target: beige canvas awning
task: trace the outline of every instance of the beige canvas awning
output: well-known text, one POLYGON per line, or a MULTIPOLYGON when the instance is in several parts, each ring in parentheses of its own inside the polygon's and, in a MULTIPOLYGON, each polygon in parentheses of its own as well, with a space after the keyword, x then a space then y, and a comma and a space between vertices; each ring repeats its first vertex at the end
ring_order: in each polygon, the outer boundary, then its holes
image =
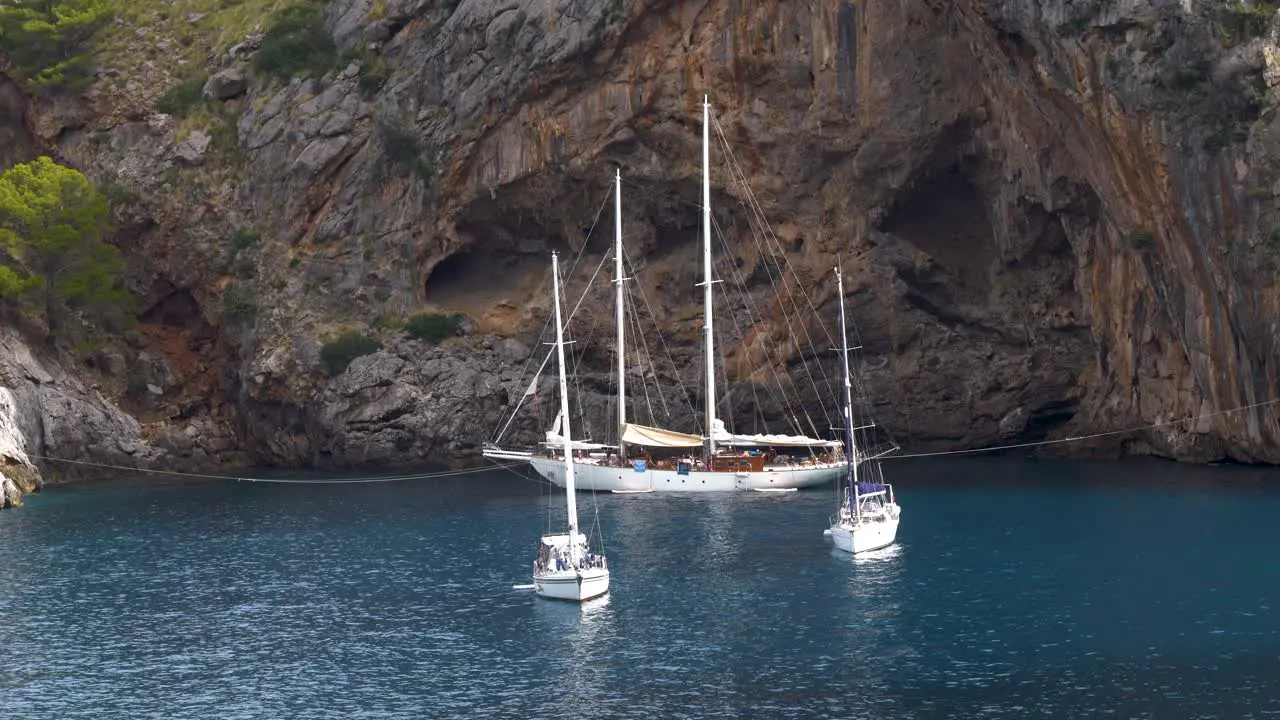
POLYGON ((703 437, 696 435, 692 435, 651 427, 633 424, 625 424, 622 436, 622 443, 650 447, 661 447, 676 448, 699 447, 703 444, 703 437))

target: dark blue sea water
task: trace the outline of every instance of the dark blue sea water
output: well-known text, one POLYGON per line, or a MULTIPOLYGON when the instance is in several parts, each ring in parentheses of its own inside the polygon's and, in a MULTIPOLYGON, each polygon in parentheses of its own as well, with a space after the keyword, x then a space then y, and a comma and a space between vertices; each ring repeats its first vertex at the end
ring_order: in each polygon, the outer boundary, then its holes
POLYGON ((886 466, 905 508, 898 546, 854 561, 821 537, 833 500, 831 489, 785 494, 579 496, 584 520, 598 514, 613 572, 613 590, 607 601, 583 608, 538 599, 523 591, 548 502, 560 509, 563 499, 508 473, 364 486, 312 486, 152 481, 89 485, 44 492, 20 511, 0 513, 0 718, 688 718, 737 717, 928 718, 991 717, 1247 718, 1280 715, 1280 583, 1280 470, 1190 468, 1168 463, 1065 463, 973 459, 944 462, 903 461, 886 466))

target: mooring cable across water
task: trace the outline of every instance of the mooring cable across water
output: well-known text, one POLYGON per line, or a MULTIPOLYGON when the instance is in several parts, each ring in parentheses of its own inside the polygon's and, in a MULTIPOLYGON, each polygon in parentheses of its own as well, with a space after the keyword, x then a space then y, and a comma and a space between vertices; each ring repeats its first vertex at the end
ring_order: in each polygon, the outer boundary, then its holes
POLYGON ((465 475, 491 471, 496 469, 511 468, 522 463, 504 463, 467 468, 408 474, 372 476, 313 478, 276 478, 241 476, 135 467, 105 463, 76 460, 31 454, 27 454, 27 458, 113 470, 199 479, 212 479, 259 483, 292 484, 362 484, 419 480, 465 475))
MULTIPOLYGON (((106 463, 58 458, 27 453, 27 458, 119 471, 201 479, 212 479, 259 483, 292 484, 364 484, 419 480, 466 475, 505 469, 526 480, 537 482, 548 482, 540 479, 535 480, 513 470, 524 462, 498 463, 468 468, 408 474, 354 477, 302 478, 273 478, 192 472, 135 467, 106 463)), ((1118 435, 1133 433, 1196 421, 1227 414, 1280 404, 1280 398, 1196 416, 1136 427, 1057 439, 969 449, 883 456, 880 461, 982 453, 1077 442, 1118 435)))

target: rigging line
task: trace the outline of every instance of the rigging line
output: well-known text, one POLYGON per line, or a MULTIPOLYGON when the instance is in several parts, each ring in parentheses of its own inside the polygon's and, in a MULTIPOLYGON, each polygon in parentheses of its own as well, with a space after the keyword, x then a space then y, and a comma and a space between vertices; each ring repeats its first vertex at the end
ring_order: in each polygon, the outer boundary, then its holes
MULTIPOLYGON (((701 210, 701 205, 696 203, 685 200, 682 196, 670 193, 663 193, 655 192, 652 188, 623 178, 623 183, 640 191, 642 195, 647 196, 652 199, 657 198, 694 208, 701 210)), ((772 256, 772 253, 766 250, 760 240, 756 224, 749 221, 754 241, 757 248, 762 258, 761 262, 764 264, 766 273, 776 294, 782 297, 783 293, 778 289, 778 283, 773 270, 766 259, 772 256)), ((834 396, 834 392, 830 378, 825 374, 825 369, 819 362, 819 370, 828 389, 828 392, 834 396)), ((811 349, 816 353, 816 349, 813 344, 811 336, 809 335, 807 327, 802 324, 806 337, 811 349)), ((784 307, 784 318, 787 322, 788 326, 788 331, 794 335, 794 331, 791 325, 789 316, 787 316, 784 307)), ((811 384, 817 387, 816 380, 813 379, 811 371, 807 368, 807 363, 804 363, 807 375, 809 375, 811 384)), ((830 414, 825 404, 823 405, 824 416, 828 424, 831 424, 830 419, 830 414)), ((681 388, 686 397, 686 401, 691 405, 692 401, 689 396, 688 391, 681 382, 681 388)), ((797 425, 795 421, 791 421, 797 433, 803 435, 805 431, 797 425)), ((793 306, 798 314, 799 308, 794 298, 789 298, 793 306)), ((754 310, 754 302, 744 290, 744 295, 749 298, 747 300, 754 310)), ((773 396, 772 389, 766 386, 766 390, 768 390, 775 403, 779 401, 773 396)), ((745 180, 739 180, 739 184, 743 184, 748 194, 750 194, 750 188, 745 186, 745 180)), ((819 323, 822 327, 824 332, 830 341, 830 335, 825 326, 819 323)), ((811 300, 806 295, 806 299, 811 308, 814 307, 811 300)), ((717 233, 719 231, 717 222, 713 216, 712 220, 713 224, 717 226, 717 233)), ((782 274, 781 267, 777 267, 779 278, 782 274)), ((762 211, 756 210, 755 215, 761 215, 762 211)), ((647 297, 644 297, 642 292, 642 297, 648 306, 647 297)), ((795 412, 789 412, 790 415, 794 416, 795 412)), ((773 374, 777 375, 776 367, 773 374)), ((781 382, 779 381, 780 390, 782 387, 781 382)), ((796 275, 792 269, 792 276, 796 275)), ((785 390, 782 390, 784 396, 785 398, 785 390)), ((798 276, 796 276, 797 282, 799 282, 798 276)), ((759 317, 759 311, 755 312, 759 317)), ((765 227, 768 227, 766 220, 765 227)), ((740 286, 743 283, 739 281, 740 286)), ((732 157, 732 153, 728 153, 732 157)), ((814 312, 816 315, 816 308, 814 312)), ((674 367, 674 361, 672 363, 674 367)))
MULTIPOLYGON (((670 407, 666 400, 665 395, 648 342, 643 335, 643 329, 638 310, 632 293, 627 292, 625 298, 630 311, 627 315, 634 320, 636 328, 636 335, 640 340, 646 361, 646 367, 653 377, 653 383, 666 419, 671 417, 670 407)), ((640 354, 637 350, 636 355, 638 365, 640 360, 640 354)), ((642 379, 645 383, 647 393, 647 380, 642 379)))
MULTIPOLYGON (((775 366, 766 360, 766 364, 770 370, 778 387, 781 399, 773 393, 772 387, 765 385, 766 390, 775 404, 786 409, 788 415, 794 414, 794 409, 784 387, 780 374, 775 366)), ((744 283, 735 267, 732 273, 732 278, 742 290, 743 294, 747 299, 748 311, 748 320, 753 319, 750 317, 753 301, 746 291, 744 283)), ((743 341, 744 349, 746 334, 738 320, 736 313, 730 312, 730 318, 743 341)), ((724 296, 726 306, 730 299, 727 294, 724 283, 721 283, 721 291, 724 296)), ((804 435, 798 426, 792 423, 793 429, 798 435, 804 435)), ((727 246, 721 234, 722 248, 727 246)))
MULTIPOLYGON (((633 380, 628 386, 633 391, 635 387, 635 376, 637 376, 650 414, 649 424, 655 425, 652 405, 649 394, 647 375, 644 371, 646 364, 647 340, 644 335, 635 301, 628 289, 624 289, 623 300, 626 323, 625 330, 629 337, 627 348, 630 352, 630 358, 623 358, 633 380)), ((640 417, 639 412, 635 412, 632 417, 638 422, 640 417)), ((633 410, 638 410, 638 400, 636 406, 633 410)), ((652 363, 650 358, 648 365, 652 363)))
POLYGON ((724 393, 718 400, 718 404, 722 405, 727 419, 727 428, 732 429, 737 427, 735 416, 733 410, 734 403, 733 398, 735 387, 729 380, 726 350, 727 342, 722 342, 724 330, 722 323, 714 328, 716 336, 717 357, 722 371, 724 393))
MULTIPOLYGON (((612 195, 612 189, 610 189, 597 211, 590 229, 570 268, 568 277, 571 277, 579 262, 583 256, 598 223, 603 211, 612 195)), ((522 395, 520 400, 512 411, 511 415, 496 436, 491 437, 491 442, 496 445, 501 439, 511 424, 527 396, 522 395)), ((529 367, 537 353, 531 351, 520 374, 518 387, 522 393, 527 386, 523 382, 529 367)), ((546 336, 553 317, 552 313, 548 313, 544 326, 538 337, 539 342, 546 336)), ((538 371, 535 375, 535 379, 539 376, 554 352, 553 347, 544 358, 538 371)), ((570 321, 582 301, 581 296, 578 304, 569 315, 570 321)), ((594 273, 591 280, 584 291, 584 298, 595 277, 594 273)), ((596 273, 600 272, 598 266, 596 273)))
MULTIPOLYGON (((609 420, 618 417, 619 393, 617 362, 612 361, 608 363, 609 369, 607 381, 604 387, 605 407, 605 431, 602 435, 602 443, 615 442, 620 443, 620 427, 615 427, 616 423, 609 420)), ((618 348, 614 347, 615 356, 618 348)), ((625 402, 625 398, 621 398, 621 402, 625 402)))
MULTIPOLYGON (((26 457, 40 460, 129 472, 201 479, 211 479, 267 483, 296 484, 361 484, 437 478, 477 473, 494 469, 488 466, 422 473, 385 476, 369 476, 349 478, 324 478, 302 479, 268 478, 179 471, 134 467, 98 462, 75 460, 30 454, 26 457)), ((522 463, 510 463, 508 467, 522 463)))
POLYGON ((655 369, 656 367, 647 340, 644 336, 640 317, 633 295, 628 291, 625 298, 629 310, 628 315, 629 320, 634 322, 635 328, 634 336, 639 340, 640 348, 636 350, 637 366, 644 359, 648 373, 642 373, 641 381, 646 393, 646 402, 650 407, 650 418, 654 426, 660 426, 653 411, 651 402, 648 397, 648 374, 652 374, 655 391, 659 397, 659 403, 664 411, 664 418, 670 418, 670 409, 662 389, 662 384, 655 369), (643 357, 640 353, 643 349, 643 357))
MULTIPOLYGON (((517 387, 521 389, 522 395, 516 406, 512 411, 511 415, 496 435, 491 436, 490 442, 497 445, 515 417, 527 396, 522 393, 528 388, 524 382, 529 368, 537 352, 530 351, 519 376, 517 387)), ((536 382, 550 357, 549 352, 532 379, 536 394, 536 382)), ((549 313, 544 327, 538 336, 539 340, 546 334, 553 316, 549 313)))
POLYGON ((759 395, 755 383, 749 383, 753 394, 753 428, 756 434, 760 434, 760 422, 763 418, 763 413, 760 406, 759 395))
MULTIPOLYGON (((573 318, 585 299, 587 294, 587 290, 594 284, 595 279, 604 265, 607 258, 606 254, 602 259, 592 276, 574 308, 569 314, 566 326, 573 318)), ((497 438, 493 440, 494 445, 499 441, 514 420, 521 406, 522 407, 527 396, 522 394, 520 401, 516 405, 503 428, 499 433, 497 438)), ((538 371, 535 375, 535 379, 540 376, 555 352, 554 346, 546 353, 538 371)), ((552 315, 548 314, 548 324, 544 326, 543 333, 539 336, 539 340, 546 335, 546 330, 552 315)), ((523 376, 518 387, 523 394, 526 387, 523 383, 523 376)))
MULTIPOLYGON (((866 366, 865 355, 859 350, 855 356, 859 361, 857 368, 850 376, 859 397, 859 416, 863 425, 871 424, 881 433, 888 444, 894 447, 899 447, 891 431, 880 423, 870 399, 870 394, 867 382, 863 378, 862 374, 866 366)), ((852 329, 855 347, 865 347, 858 325, 855 318, 851 318, 848 324, 852 329)))
MULTIPOLYGON (((775 404, 785 409, 784 418, 794 418, 796 412, 787 393, 782 377, 777 368, 772 362, 766 362, 777 384, 781 399, 773 393, 772 387, 765 385, 766 390, 775 404)), ((758 311, 754 300, 746 289, 745 283, 735 263, 731 269, 731 277, 740 289, 745 299, 745 303, 749 320, 753 314, 759 319, 759 323, 763 325, 763 315, 758 311)), ((713 217, 713 226, 721 242, 721 247, 728 251, 727 241, 713 217)), ((734 323, 740 337, 745 340, 745 333, 739 324, 735 313, 730 312, 730 318, 734 323)), ((797 421, 792 420, 791 425, 797 435, 805 435, 797 421)), ((721 292, 725 294, 726 304, 728 304, 727 290, 722 287, 721 292)))
MULTIPOLYGON (((595 340, 595 331, 599 321, 599 314, 594 314, 591 325, 583 334, 581 343, 575 343, 576 349, 572 346, 569 350, 569 357, 571 364, 569 371, 573 378, 572 387, 576 395, 577 410, 581 419, 581 435, 583 439, 590 437, 590 433, 587 427, 587 421, 583 399, 581 369, 588 351, 588 346, 595 340)), ((571 404, 575 401, 571 400, 571 404)))
MULTIPOLYGON (((528 397, 537 395, 537 382, 551 357, 551 353, 548 353, 531 381, 531 385, 533 388, 533 393, 525 395, 522 389, 522 395, 502 428, 491 441, 495 446, 501 441, 502 437, 515 419, 520 409, 528 397)), ((524 384, 522 375, 518 388, 528 388, 524 384)), ((530 360, 532 359, 534 353, 531 353, 530 360)))
POLYGON ((607 557, 607 553, 605 547, 604 538, 599 513, 599 506, 597 498, 598 491, 593 487, 591 491, 594 519, 592 532, 595 534, 599 548, 599 555, 607 557))
POLYGON ((657 316, 644 291, 643 283, 638 280, 639 271, 624 245, 623 252, 624 258, 631 269, 632 277, 638 278, 636 282, 632 283, 633 287, 638 291, 652 321, 654 328, 681 392, 692 417, 696 416, 693 401, 688 389, 682 379, 680 371, 674 362, 670 349, 658 324, 657 316))
MULTIPOLYGON (((608 204, 613 192, 612 187, 609 188, 595 216, 581 247, 575 257, 573 264, 570 266, 568 274, 564 275, 567 284, 567 279, 572 277, 580 260, 585 256, 586 250, 589 245, 589 240, 593 235, 603 211, 608 204)), ((587 288, 591 287, 595 278, 594 274, 591 282, 588 283, 587 288)), ((573 313, 570 313, 571 320, 573 313)))
POLYGON ((276 484, 301 484, 324 485, 349 484, 366 484, 450 477, 490 471, 495 468, 487 466, 480 467, 415 475, 357 478, 353 479, 333 478, 307 479, 284 479, 248 477, 238 479, 246 482, 276 484))
POLYGON ((654 190, 651 186, 642 184, 628 179, 623 177, 622 183, 640 191, 640 194, 650 200, 662 200, 695 209, 700 211, 702 207, 700 203, 696 202, 690 201, 682 195, 654 190))
MULTIPOLYGON (((646 372, 640 372, 640 382, 649 416, 649 424, 656 426, 658 425, 649 391, 649 383, 646 372)), ((627 329, 631 332, 633 337, 639 339, 641 346, 648 349, 642 334, 639 332, 638 319, 633 311, 627 314, 627 329)), ((631 300, 628 294, 624 296, 624 303, 631 300)), ((637 351, 637 360, 639 360, 640 353, 637 351)), ((634 302, 630 304, 634 307, 634 302)))
MULTIPOLYGON (((774 292, 775 297, 779 298, 779 304, 787 331, 794 338, 798 338, 787 310, 785 300, 790 300, 798 318, 801 311, 790 290, 785 290, 779 286, 780 279, 785 286, 787 281, 775 258, 773 264, 777 270, 777 277, 775 277, 774 268, 770 266, 770 259, 774 257, 772 249, 766 249, 761 242, 762 233, 767 243, 769 237, 756 226, 761 224, 766 232, 769 228, 767 220, 752 218, 754 208, 749 208, 748 224, 751 231, 753 241, 760 256, 760 262, 763 266, 774 292)), ((834 397, 835 393, 829 377, 826 374, 825 369, 819 361, 819 371, 827 388, 829 396, 834 397)), ((801 323, 805 338, 812 352, 817 356, 817 350, 805 323, 801 323)), ((742 186, 744 192, 749 196, 751 191, 745 180, 745 176, 739 177, 730 175, 732 179, 742 186)), ((817 383, 808 367, 808 361, 802 363, 811 384, 817 389, 817 383)), ((727 141, 721 138, 724 151, 729 160, 734 160, 731 151, 727 146, 727 141)), ((830 414, 825 403, 821 403, 827 425, 831 424, 830 414)), ((803 435, 805 431, 797 429, 798 433, 803 435)), ((763 215, 758 210, 755 214, 763 215)), ((800 285, 798 277, 796 285, 800 285)), ((757 311, 761 318, 764 316, 757 311)), ((823 326, 824 334, 827 329, 823 326)), ((814 315, 818 315, 815 308, 814 315)))
POLYGON ((541 486, 551 486, 552 484, 535 471, 531 477, 512 468, 521 466, 527 466, 525 462, 505 463, 498 463, 492 459, 486 458, 495 463, 494 466, 488 467, 488 469, 499 470, 505 470, 522 480, 535 483, 541 486))
MULTIPOLYGON (((762 206, 747 182, 745 173, 733 152, 717 116, 713 115, 712 120, 717 130, 717 134, 732 168, 736 170, 750 205, 754 210, 769 238, 774 242, 780 252, 782 252, 782 245, 768 223, 762 206)), ((803 286, 800 278, 783 252, 782 255, 788 269, 799 286, 803 286)), ((834 345, 834 340, 824 324, 820 323, 828 343, 834 345)), ((810 309, 817 315, 817 309, 806 295, 810 309)))
POLYGON ((1273 405, 1280 403, 1280 398, 1267 401, 1216 412, 1143 426, 1058 439, 974 449, 895 455, 883 458, 883 460, 891 460, 978 453, 1075 442, 1105 437, 1139 432, 1168 426, 1197 421, 1204 419, 1273 405))
MULTIPOLYGON (((761 251, 762 261, 768 269, 772 264, 777 270, 780 286, 774 286, 779 298, 779 304, 784 314, 789 332, 796 336, 794 325, 798 324, 803 334, 804 343, 808 346, 811 356, 817 363, 818 375, 823 381, 829 397, 836 397, 837 395, 826 367, 822 361, 823 353, 818 349, 796 298, 797 293, 803 295, 811 309, 813 316, 826 333, 825 327, 809 296, 793 269, 789 279, 781 267, 783 263, 790 264, 780 246, 775 250, 761 251), (795 314, 795 321, 787 312, 788 303, 795 314), (782 263, 777 259, 782 258, 782 263)), ((818 387, 808 359, 803 359, 803 347, 798 343, 797 349, 801 351, 804 367, 811 384, 816 388, 818 387)), ((827 405, 823 403, 824 420, 831 425, 831 415, 827 405)), ((769 234, 765 233, 766 245, 769 241, 769 234)), ((770 272, 771 281, 774 275, 770 272)), ((778 245, 775 239, 773 244, 778 245)))
MULTIPOLYGON (((767 384, 762 384, 769 396, 776 406, 785 409, 784 420, 795 415, 795 410, 787 393, 781 375, 775 366, 766 357, 766 363, 773 377, 774 381, 778 386, 778 394, 774 393, 773 388, 767 384)), ((730 318, 734 323, 736 329, 741 337, 745 338, 745 334, 735 314, 731 313, 730 318)), ((800 435, 804 434, 796 422, 792 421, 791 425, 796 434, 800 435)), ((745 293, 745 287, 735 270, 733 276, 738 285, 743 288, 745 293)), ((722 284, 721 292, 725 293, 726 305, 728 301, 727 293, 722 284)), ((756 383, 750 382, 755 392, 756 383)), ((753 301, 748 300, 748 305, 753 301)))
MULTIPOLYGON (((745 174, 731 148, 717 117, 712 117, 725 155, 729 162, 731 174, 736 170, 741 186, 765 233, 766 240, 772 239, 798 287, 805 287, 782 249, 781 245, 767 220, 762 207, 747 182, 745 174)), ((820 320, 817 309, 806 293, 805 298, 814 316, 819 318, 819 324, 830 345, 834 345, 834 340, 824 324, 820 320)), ((835 392, 830 379, 820 362, 818 368, 830 393, 833 397, 835 392)), ((802 324, 806 338, 810 346, 816 353, 817 349, 814 345, 806 324, 802 324)), ((799 317, 799 307, 792 294, 787 293, 799 317)), ((824 403, 824 413, 830 425, 830 417, 824 403)), ((783 268, 779 267, 780 275, 783 268)))

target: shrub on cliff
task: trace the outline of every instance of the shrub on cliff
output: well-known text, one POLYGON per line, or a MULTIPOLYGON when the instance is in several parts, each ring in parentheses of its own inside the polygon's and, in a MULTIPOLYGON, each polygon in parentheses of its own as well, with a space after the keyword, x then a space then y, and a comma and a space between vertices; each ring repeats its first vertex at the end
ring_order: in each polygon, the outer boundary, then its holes
POLYGON ((320 360, 330 375, 338 375, 345 371, 349 365, 354 359, 378 351, 383 346, 380 342, 356 330, 347 330, 323 344, 320 353, 320 360))
POLYGON ((233 325, 246 323, 254 317, 257 311, 257 305, 255 294, 251 288, 243 284, 233 283, 225 287, 221 299, 221 315, 224 320, 233 325))
POLYGON ((206 73, 201 73, 167 90, 156 102, 156 109, 164 113, 178 117, 187 117, 192 111, 203 103, 203 89, 208 77, 206 73))
POLYGON ((412 339, 425 340, 435 342, 456 335, 462 324, 463 317, 460 313, 440 314, 427 312, 416 314, 405 323, 404 330, 412 339))
POLYGON ((378 164, 388 163, 397 170, 414 172, 425 184, 430 185, 434 178, 438 152, 434 147, 423 142, 411 127, 387 118, 380 118, 375 122, 383 153, 378 164))
POLYGON ((46 156, 28 163, 20 164, 0 174, 0 267, 0 297, 22 304, 30 315, 43 316, 51 338, 57 337, 73 312, 111 327, 127 319, 133 300, 120 281, 125 265, 117 248, 102 241, 109 222, 109 203, 79 171, 58 164, 46 156))
POLYGON ((114 0, 8 0, 0 5, 0 52, 9 57, 15 69, 32 90, 69 86, 78 88, 91 82, 89 44, 94 34, 115 16, 114 0))
POLYGON ((285 79, 297 76, 321 77, 339 68, 344 59, 324 27, 324 3, 308 0, 301 4, 287 7, 277 14, 264 36, 260 47, 253 60, 255 71, 285 79))

